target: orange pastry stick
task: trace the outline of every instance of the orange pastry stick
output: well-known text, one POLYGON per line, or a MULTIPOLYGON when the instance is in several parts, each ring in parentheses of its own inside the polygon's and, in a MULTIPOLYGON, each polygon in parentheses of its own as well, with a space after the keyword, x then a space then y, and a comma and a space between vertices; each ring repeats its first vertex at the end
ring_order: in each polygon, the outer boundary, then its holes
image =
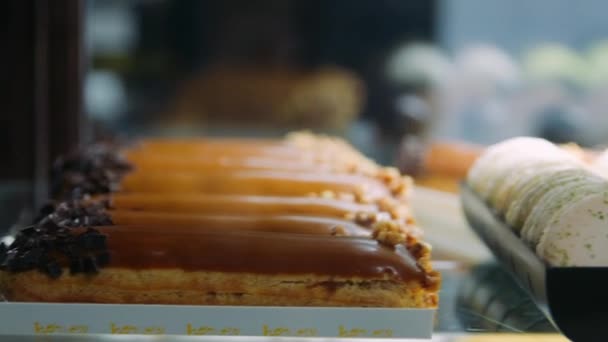
POLYGON ((183 213, 157 212, 148 212, 125 210, 111 210, 109 214, 113 223, 119 225, 155 226, 162 225, 169 227, 185 227, 194 230, 224 230, 228 231, 235 230, 262 231, 267 232, 330 235, 369 236, 371 231, 351 221, 341 219, 303 216, 264 216, 206 215, 183 213))
POLYGON ((267 146, 254 143, 250 144, 232 144, 228 145, 218 144, 199 144, 183 142, 170 142, 159 144, 149 143, 144 141, 139 145, 126 150, 127 157, 132 154, 159 155, 186 156, 192 158, 214 158, 226 156, 244 156, 271 157, 285 159, 300 159, 304 157, 310 158, 314 157, 312 151, 306 151, 295 147, 283 145, 277 145, 267 146))
POLYGON ((328 163, 315 163, 311 161, 289 160, 287 161, 274 158, 264 157, 234 156, 218 156, 214 158, 206 157, 194 158, 181 156, 167 155, 134 153, 127 156, 127 161, 134 165, 134 169, 148 172, 152 172, 161 170, 165 172, 173 171, 184 172, 203 173, 213 171, 215 172, 225 170, 252 170, 305 171, 315 172, 328 171, 349 171, 353 169, 347 165, 339 166, 340 165, 333 166, 328 163))
POLYGON ((280 172, 276 171, 241 171, 213 173, 175 173, 143 172, 134 171, 123 178, 120 185, 122 192, 186 193, 225 194, 284 196, 306 196, 312 194, 321 194, 328 191, 338 195, 346 194, 371 200, 377 200, 391 195, 390 189, 381 181, 373 178, 354 174, 337 175, 328 173, 280 172))
POLYGON ((144 148, 164 148, 170 146, 176 147, 183 146, 219 147, 229 146, 230 147, 234 146, 239 147, 245 146, 268 147, 276 147, 285 146, 286 144, 284 139, 274 139, 270 138, 266 139, 260 138, 237 138, 215 137, 210 137, 204 138, 200 137, 194 138, 153 138, 149 137, 142 140, 138 143, 138 146, 144 148))
POLYGON ((183 194, 177 193, 138 193, 128 194, 116 193, 109 196, 111 209, 118 210, 136 210, 150 212, 158 211, 180 213, 220 215, 294 215, 343 218, 357 214, 363 214, 373 216, 379 214, 376 205, 353 203, 335 199, 299 197, 242 196, 236 195, 183 194))
POLYGON ((139 144, 124 151, 127 159, 144 159, 150 156, 180 156, 197 159, 199 158, 215 160, 225 158, 233 158, 262 157, 279 161, 295 160, 313 162, 318 162, 335 164, 337 162, 363 166, 369 168, 376 165, 346 143, 340 140, 325 138, 316 138, 303 134, 296 138, 290 138, 282 140, 262 139, 222 139, 210 138, 188 139, 146 139, 139 144))
POLYGON ((195 146, 186 147, 164 148, 151 150, 147 149, 132 149, 124 150, 122 154, 126 160, 136 164, 149 158, 168 158, 173 160, 184 159, 198 161, 203 161, 209 163, 227 163, 245 160, 260 160, 277 164, 293 164, 305 166, 309 169, 315 165, 336 165, 341 166, 346 169, 354 169, 360 165, 364 166, 368 169, 372 169, 369 164, 364 164, 357 158, 327 151, 319 152, 307 151, 289 147, 278 149, 260 149, 253 146, 245 147, 240 147, 233 149, 221 147, 215 148, 206 148, 200 149, 195 146))

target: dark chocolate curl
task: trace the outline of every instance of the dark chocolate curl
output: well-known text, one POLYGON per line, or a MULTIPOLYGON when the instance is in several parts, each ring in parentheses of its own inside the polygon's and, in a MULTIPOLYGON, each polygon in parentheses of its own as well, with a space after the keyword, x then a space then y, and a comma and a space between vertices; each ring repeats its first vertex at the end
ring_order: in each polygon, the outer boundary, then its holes
POLYGON ((89 250, 93 250, 104 249, 106 246, 106 236, 102 235, 98 233, 84 233, 78 237, 77 243, 82 249, 89 250))
POLYGON ((4 262, 6 258, 8 249, 6 245, 4 243, 0 243, 0 264, 1 266, 4 262))
POLYGON ((70 272, 71 274, 75 274, 79 273, 84 272, 84 264, 82 259, 80 258, 72 258, 70 261, 70 272))
POLYGON ((52 185, 52 194, 54 198, 73 199, 80 199, 87 195, 108 193, 115 189, 123 175, 132 169, 132 165, 122 158, 118 152, 119 147, 112 144, 105 144, 99 143, 74 152, 56 160, 51 173, 52 185))
POLYGON ((84 272, 87 273, 98 273, 99 269, 99 267, 94 257, 92 256, 85 256, 83 260, 84 268, 84 272))
POLYGON ((96 255, 96 259, 98 266, 103 267, 110 263, 110 254, 106 251, 105 251, 96 255))
POLYGON ((62 273, 62 269, 58 263, 54 261, 49 261, 51 262, 46 263, 44 267, 44 271, 52 278, 56 278, 60 277, 62 273))

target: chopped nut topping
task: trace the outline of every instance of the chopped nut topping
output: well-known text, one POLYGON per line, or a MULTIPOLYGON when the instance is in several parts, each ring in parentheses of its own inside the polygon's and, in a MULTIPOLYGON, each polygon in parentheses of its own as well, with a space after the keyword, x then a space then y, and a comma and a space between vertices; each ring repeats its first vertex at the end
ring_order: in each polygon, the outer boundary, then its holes
POLYGON ((377 220, 377 213, 373 212, 357 212, 355 215, 354 220, 355 222, 364 226, 369 226, 376 222, 377 220))
POLYGON ((337 197, 335 192, 329 190, 325 190, 321 192, 320 196, 321 198, 330 199, 335 199, 337 197))
POLYGON ((409 244, 407 248, 410 253, 418 260, 417 264, 421 267, 427 272, 431 273, 435 272, 432 269, 430 261, 431 257, 431 247, 429 244, 416 240, 409 244))
POLYGON ((352 202, 356 200, 355 196, 354 194, 341 192, 337 194, 337 198, 340 200, 345 201, 350 201, 352 202))
POLYGON ((423 230, 418 226, 408 222, 410 221, 406 221, 405 224, 404 229, 407 231, 408 235, 414 238, 421 238, 423 235, 423 230))
POLYGON ((357 189, 354 194, 354 195, 356 202, 364 204, 368 204, 372 202, 371 201, 369 197, 367 195, 364 187, 363 186, 358 188, 357 189))
POLYGON ((345 220, 355 220, 356 216, 356 214, 352 212, 349 212, 345 214, 344 217, 345 220))
POLYGON ((380 179, 388 184, 390 184, 400 177, 400 173, 397 168, 391 167, 383 167, 378 170, 377 175, 380 179))
POLYGON ((412 181, 410 177, 406 176, 402 176, 396 168, 392 167, 384 167, 378 171, 376 175, 380 180, 384 182, 394 195, 399 196, 406 196, 408 191, 412 186, 412 181))
POLYGON ((412 216, 408 205, 402 201, 395 200, 395 199, 390 197, 386 197, 376 201, 376 203, 380 211, 385 212, 390 214, 392 218, 397 219, 405 219, 413 224, 414 222, 413 216, 412 216))
POLYGON ((307 197, 317 198, 330 199, 334 199, 338 198, 338 194, 330 190, 325 190, 320 193, 311 192, 307 194, 307 197))
POLYGON ((343 226, 338 225, 332 228, 331 236, 347 236, 348 234, 346 230, 343 226))
POLYGON ((431 249, 430 245, 420 241, 416 241, 413 245, 408 248, 411 253, 418 259, 429 256, 431 249))
POLYGON ((397 181, 390 185, 391 192, 396 196, 401 197, 406 197, 410 194, 409 193, 413 186, 413 182, 411 178, 407 176, 402 176, 404 177, 399 177, 397 181))
POLYGON ((389 197, 385 197, 377 201, 378 208, 382 211, 385 212, 389 213, 393 218, 400 218, 401 216, 398 210, 397 209, 397 204, 395 200, 389 197))
POLYGON ((391 246, 395 246, 399 244, 405 243, 407 238, 407 234, 401 227, 398 222, 394 221, 381 221, 376 223, 373 227, 372 237, 379 242, 386 245, 391 246))

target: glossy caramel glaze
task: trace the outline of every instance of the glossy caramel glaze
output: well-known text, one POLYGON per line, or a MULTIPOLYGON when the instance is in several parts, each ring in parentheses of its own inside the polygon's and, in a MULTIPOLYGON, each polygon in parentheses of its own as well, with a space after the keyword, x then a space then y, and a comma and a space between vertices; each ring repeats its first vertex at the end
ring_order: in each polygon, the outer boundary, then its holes
POLYGON ((141 172, 135 171, 126 175, 121 182, 121 191, 128 192, 197 193, 283 196, 305 196, 311 193, 321 193, 325 191, 332 191, 338 193, 361 194, 374 200, 392 195, 390 191, 380 180, 360 175, 352 174, 343 174, 300 172, 287 172, 258 170, 256 171, 232 171, 203 173, 187 172, 141 172))
POLYGON ((266 147, 276 147, 285 146, 287 142, 282 138, 261 138, 257 137, 253 138, 241 137, 185 137, 181 138, 177 137, 166 138, 158 137, 147 137, 134 146, 137 148, 166 148, 188 146, 210 147, 235 146, 254 146, 259 148, 266 147))
POLYGON ((114 210, 109 212, 112 222, 116 225, 136 225, 149 226, 164 225, 172 230, 183 227, 194 230, 204 230, 227 231, 237 230, 244 231, 262 231, 267 232, 309 234, 330 236, 334 235, 361 236, 369 236, 371 231, 352 222, 346 220, 327 218, 300 216, 250 216, 185 214, 165 212, 147 212, 123 210, 114 210))
POLYGON ((236 214, 241 215, 298 215, 343 218, 349 214, 361 212, 372 213, 378 212, 376 206, 349 202, 335 199, 300 197, 245 196, 233 195, 186 194, 172 193, 163 194, 155 193, 148 193, 126 194, 117 193, 110 196, 111 208, 116 209, 122 209, 148 211, 163 211, 187 213, 222 215, 236 214))
POLYGON ((178 268, 186 270, 201 271, 238 272, 273 274, 313 274, 376 279, 392 279, 396 281, 409 281, 417 279, 429 284, 425 271, 416 263, 415 258, 402 246, 398 246, 397 250, 384 246, 372 239, 356 237, 344 237, 340 238, 312 235, 260 232, 196 230, 184 227, 136 226, 97 227, 101 233, 107 236, 108 249, 111 257, 109 267, 121 267, 137 269, 158 268, 178 268))
POLYGON ((318 154, 313 154, 312 151, 305 151, 296 147, 283 144, 245 143, 237 142, 229 143, 225 143, 210 141, 206 143, 191 143, 187 141, 163 142, 157 143, 149 140, 145 140, 135 147, 122 151, 127 157, 131 155, 142 154, 167 155, 210 158, 215 158, 219 156, 231 156, 267 157, 278 158, 288 160, 293 160, 305 158, 311 158, 316 159, 318 154))
POLYGON ((348 164, 340 167, 327 163, 315 162, 308 160, 291 160, 287 161, 280 159, 268 157, 234 156, 219 155, 215 156, 204 155, 202 156, 188 156, 168 154, 159 154, 131 153, 126 156, 126 160, 132 164, 137 171, 151 172, 162 170, 167 172, 170 171, 206 172, 230 170, 261 170, 308 171, 315 172, 339 170, 348 170, 348 164))

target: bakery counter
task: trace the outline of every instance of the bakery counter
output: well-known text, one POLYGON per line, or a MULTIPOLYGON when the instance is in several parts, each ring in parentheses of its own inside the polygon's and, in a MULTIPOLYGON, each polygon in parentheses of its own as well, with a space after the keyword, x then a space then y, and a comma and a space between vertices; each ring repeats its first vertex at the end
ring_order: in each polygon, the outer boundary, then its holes
MULTIPOLYGON (((473 266, 456 262, 435 262, 435 268, 441 272, 444 284, 441 293, 441 303, 438 312, 432 340, 408 339, 400 339, 404 341, 454 341, 463 342, 472 341, 527 341, 526 337, 530 336, 536 341, 567 341, 559 335, 530 298, 498 264, 491 262, 473 266)), ((168 336, 109 335, 70 335, 38 334, 15 336, 4 335, 0 334, 0 340, 21 341, 120 341, 124 340, 135 341, 259 341, 268 340, 268 337, 168 336)), ((369 341, 369 339, 312 338, 308 340, 313 341, 325 340, 330 341, 369 341)), ((308 341, 304 338, 278 337, 276 341, 308 341)))
POLYGON ((14 242, 3 249, 1 288, 8 303, 0 303, 0 333, 49 338, 86 333, 86 339, 123 339, 140 334, 154 340, 184 340, 223 335, 239 335, 226 340, 251 340, 240 336, 279 337, 368 338, 373 337, 430 338, 449 341, 485 333, 542 333, 557 334, 533 300, 498 265, 465 223, 458 196, 412 186, 411 179, 393 168, 378 165, 338 138, 297 133, 278 140, 229 138, 192 140, 151 138, 127 144, 95 144, 61 158, 53 169, 52 203, 42 210, 38 220, 14 234, 14 242))

